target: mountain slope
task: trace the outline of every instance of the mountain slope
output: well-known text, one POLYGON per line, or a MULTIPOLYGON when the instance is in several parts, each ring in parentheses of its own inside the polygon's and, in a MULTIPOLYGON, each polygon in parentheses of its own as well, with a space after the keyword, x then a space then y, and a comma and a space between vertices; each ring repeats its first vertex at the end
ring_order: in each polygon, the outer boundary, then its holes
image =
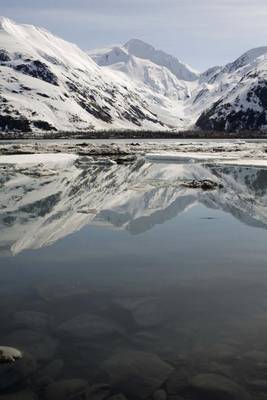
POLYGON ((19 25, 8 19, 1 18, 0 25, 0 130, 19 130, 23 131, 56 129, 65 131, 78 130, 121 128, 133 128, 158 129, 164 125, 150 109, 144 97, 139 94, 135 87, 108 71, 103 71, 89 56, 74 45, 54 36, 46 30, 27 25, 19 25))
POLYGON ((217 73, 210 78, 206 85, 211 87, 211 91, 203 97, 215 99, 202 113, 195 124, 199 127, 208 130, 235 131, 246 129, 262 129, 267 127, 267 47, 260 47, 249 51, 233 62, 218 70, 217 73))

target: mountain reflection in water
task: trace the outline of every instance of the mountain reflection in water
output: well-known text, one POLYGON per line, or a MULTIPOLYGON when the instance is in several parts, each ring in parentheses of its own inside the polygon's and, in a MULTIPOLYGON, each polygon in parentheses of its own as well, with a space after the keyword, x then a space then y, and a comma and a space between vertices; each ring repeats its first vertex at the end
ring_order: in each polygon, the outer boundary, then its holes
POLYGON ((100 166, 83 164, 78 168, 74 167, 66 170, 39 172, 35 170, 6 170, 0 195, 1 212, 0 216, 1 232, 1 252, 10 252, 15 255, 23 250, 40 248, 57 241, 89 224, 111 226, 126 230, 133 234, 140 234, 173 218, 195 204, 199 203, 213 209, 219 209, 231 214, 244 223, 254 227, 267 228, 267 169, 236 167, 207 167, 191 164, 150 164, 140 160, 136 164, 107 166, 100 166), (204 178, 220 182, 223 186, 221 190, 205 191, 186 188, 180 184, 185 181, 204 178))
POLYGON ((263 400, 267 392, 267 267, 267 170, 254 168, 159 163, 151 164, 142 160, 126 165, 93 165, 79 160, 76 165, 65 169, 52 170, 34 166, 26 169, 11 166, 1 169, 0 194, 0 310, 1 320, 0 343, 23 350, 24 362, 8 366, 0 364, 0 396, 9 399, 72 400, 124 400, 165 399, 198 400, 263 400), (205 178, 220 183, 222 187, 207 191, 186 187, 185 182, 205 178))

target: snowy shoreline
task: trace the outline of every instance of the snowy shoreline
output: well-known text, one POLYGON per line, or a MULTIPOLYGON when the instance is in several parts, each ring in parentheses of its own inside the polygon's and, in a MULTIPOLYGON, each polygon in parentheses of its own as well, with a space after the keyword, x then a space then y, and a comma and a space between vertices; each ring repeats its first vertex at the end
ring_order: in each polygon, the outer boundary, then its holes
POLYGON ((54 153, 51 154, 36 154, 20 155, 22 154, 16 155, 5 155, 0 156, 0 164, 6 164, 29 165, 34 165, 39 164, 48 165, 51 167, 55 168, 58 166, 62 167, 62 166, 66 167, 73 164, 73 162, 79 157, 73 154, 61 153, 58 154, 54 153))
POLYGON ((169 153, 165 152, 163 153, 152 153, 146 154, 146 160, 148 161, 157 162, 184 163, 216 164, 233 166, 237 165, 251 167, 255 166, 265 168, 267 168, 267 158, 261 159, 257 159, 253 157, 249 158, 242 157, 233 157, 231 153, 225 153, 223 158, 219 158, 217 154, 207 153, 200 154, 198 153, 187 153, 187 154, 176 152, 178 153, 169 153))
POLYGON ((143 157, 149 162, 194 163, 196 162, 202 164, 209 163, 233 165, 267 167, 267 143, 261 142, 232 141, 230 142, 211 141, 161 142, 151 141, 131 143, 125 142, 102 143, 82 142, 44 142, 10 143, 0 144, 0 164, 39 164, 37 163, 69 166, 79 159, 85 162, 112 162, 119 163, 130 162, 139 157, 143 157))

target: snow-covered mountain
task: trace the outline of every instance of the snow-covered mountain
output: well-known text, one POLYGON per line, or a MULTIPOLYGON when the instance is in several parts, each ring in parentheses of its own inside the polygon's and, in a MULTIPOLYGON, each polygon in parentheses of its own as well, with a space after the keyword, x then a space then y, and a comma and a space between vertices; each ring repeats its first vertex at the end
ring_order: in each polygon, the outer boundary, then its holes
POLYGON ((157 93, 176 100, 177 108, 180 108, 182 117, 176 127, 181 128, 190 128, 194 126, 207 130, 233 130, 266 128, 266 111, 267 100, 265 92, 267 67, 266 61, 267 53, 267 47, 262 47, 250 50, 233 62, 226 65, 213 67, 201 74, 196 73, 189 67, 181 63, 176 59, 166 54, 139 40, 131 40, 123 46, 89 52, 93 59, 102 67, 121 72, 132 80, 136 81, 157 93))
POLYGON ((182 63, 176 58, 156 49, 148 44, 136 39, 128 41, 124 46, 118 46, 97 50, 88 51, 89 56, 105 71, 111 71, 121 78, 134 85, 141 95, 146 98, 152 109, 158 116, 162 122, 166 123, 171 127, 178 129, 187 129, 192 123, 190 113, 185 114, 185 105, 186 101, 192 98, 192 93, 198 84, 199 74, 188 66, 182 63))
POLYGON ((266 170, 254 168, 217 166, 211 169, 197 164, 172 164, 168 163, 150 164, 139 158, 134 164, 126 165, 99 166, 88 163, 77 164, 66 168, 42 168, 36 165, 25 168, 10 166, 1 171, 1 200, 0 225, 1 231, 0 254, 15 254, 27 249, 35 249, 49 245, 89 224, 104 225, 126 230, 132 234, 138 234, 146 231, 175 217, 197 203, 201 203, 208 207, 225 211, 246 224, 261 228, 267 229, 266 201, 267 197, 266 170), (203 179, 203 177, 222 183, 224 188, 212 191, 205 191, 186 187, 181 184, 184 180, 203 179))
POLYGON ((103 54, 103 50, 98 53, 88 53, 100 66, 108 67, 118 73, 122 73, 128 78, 141 84, 144 89, 146 87, 156 93, 176 100, 177 101, 184 100, 190 96, 190 87, 188 83, 178 79, 174 74, 170 72, 168 68, 160 66, 147 59, 139 58, 128 53, 126 49, 118 47, 114 47, 103 54))
POLYGON ((164 123, 159 120, 144 97, 140 95, 133 85, 110 72, 102 69, 84 52, 74 45, 54 36, 50 33, 43 29, 28 25, 20 25, 6 18, 0 18, 0 129, 5 130, 19 130, 23 131, 56 129, 64 131, 119 128, 123 129, 132 128, 158 129, 164 127, 164 123))
POLYGON ((262 47, 253 49, 244 54, 232 63, 227 64, 225 67, 219 68, 211 76, 207 76, 206 82, 202 83, 202 87, 207 91, 201 95, 200 91, 200 101, 205 102, 207 108, 202 110, 203 111, 196 123, 199 128, 210 130, 235 131, 246 129, 258 129, 267 128, 267 47, 262 47))
POLYGON ((194 81, 198 79, 200 75, 198 71, 183 63, 179 59, 168 54, 160 50, 155 49, 152 45, 146 43, 138 39, 132 39, 121 47, 117 46, 107 49, 103 49, 99 51, 89 51, 89 55, 98 63, 96 64, 103 66, 112 65, 119 62, 127 62, 131 56, 144 60, 149 61, 158 66, 165 68, 173 74, 179 80, 190 81, 194 81))
POLYGON ((158 130, 174 129, 178 130, 191 129, 195 127, 207 130, 233 130, 266 128, 267 88, 267 46, 251 50, 226 66, 214 67, 201 74, 177 59, 140 40, 132 39, 124 45, 98 50, 93 50, 86 53, 73 44, 67 42, 53 35, 44 29, 28 25, 20 25, 6 18, 0 18, 0 131, 31 131, 36 132, 49 130, 70 131, 84 131, 104 129, 135 129, 158 130))

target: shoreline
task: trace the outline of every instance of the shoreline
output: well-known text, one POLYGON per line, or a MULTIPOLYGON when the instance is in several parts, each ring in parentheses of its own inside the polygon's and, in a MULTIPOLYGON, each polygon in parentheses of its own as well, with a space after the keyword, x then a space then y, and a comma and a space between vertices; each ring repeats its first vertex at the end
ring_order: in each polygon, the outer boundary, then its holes
POLYGON ((160 139, 165 140, 176 139, 189 140, 196 139, 221 140, 226 139, 230 140, 243 139, 267 139, 267 132, 253 131, 228 132, 208 131, 179 131, 175 132, 169 131, 115 131, 110 131, 80 132, 44 132, 40 133, 26 132, 20 132, 0 133, 0 141, 13 140, 84 140, 102 140, 131 139, 135 140, 142 139, 160 139))
POLYGON ((99 162, 103 164, 112 163, 120 164, 133 162, 136 158, 141 157, 153 162, 191 163, 193 162, 205 164, 210 163, 242 165, 255 165, 267 168, 267 142, 251 142, 247 141, 225 142, 199 141, 198 143, 194 142, 154 142, 152 141, 136 143, 132 142, 128 143, 101 142, 95 143, 82 141, 77 143, 69 141, 65 142, 59 141, 50 142, 36 140, 35 142, 9 143, 0 143, 0 163, 4 164, 6 160, 13 164, 18 159, 35 159, 43 155, 38 161, 42 162, 43 158, 51 158, 55 160, 72 155, 79 158, 82 163, 92 163, 99 162))

